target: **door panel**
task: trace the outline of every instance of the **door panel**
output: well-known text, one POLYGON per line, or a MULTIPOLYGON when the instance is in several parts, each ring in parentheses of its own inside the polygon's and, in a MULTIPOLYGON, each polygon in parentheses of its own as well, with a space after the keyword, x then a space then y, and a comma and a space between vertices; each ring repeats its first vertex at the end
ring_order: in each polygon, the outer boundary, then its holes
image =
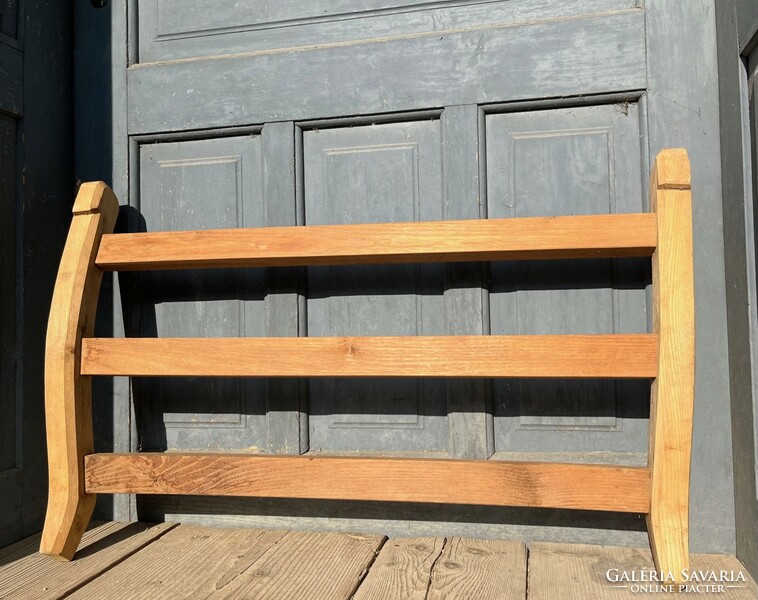
POLYGON ((21 537, 23 531, 22 510, 22 474, 17 447, 21 437, 16 387, 17 300, 16 237, 17 175, 19 152, 17 131, 22 108, 23 72, 23 54, 16 43, 17 25, 17 3, 8 1, 0 3, 0 500, 0 547, 21 537))
MULTIPOLYGON (((488 213, 492 217, 511 217, 638 212, 644 211, 641 186, 640 121, 636 103, 543 111, 538 113, 515 113, 487 116, 488 213)), ((646 333, 647 329, 645 286, 650 276, 643 260, 578 260, 491 264, 490 296, 491 333, 496 334, 646 333)), ((494 383, 496 451, 528 453, 548 452, 646 452, 644 409, 649 401, 649 387, 636 382, 607 381, 501 380, 494 383)))
POLYGON ((15 387, 15 299, 16 292, 15 279, 15 213, 16 183, 16 120, 0 113, 0 472, 16 467, 16 418, 15 387))
MULTIPOLYGON (((140 154, 140 209, 147 231, 263 226, 263 222, 261 136, 236 137, 143 145, 140 154)), ((261 380, 214 378, 160 378, 141 380, 134 391, 141 417, 142 433, 141 442, 144 448, 218 448, 263 447, 265 443, 265 385, 261 380)), ((140 279, 139 294, 142 335, 156 335, 160 337, 228 337, 265 335, 264 271, 260 269, 157 272, 143 274, 140 279)))
POLYGON ((0 547, 40 530, 45 511, 47 478, 45 443, 44 397, 44 350, 49 304, 71 215, 71 203, 75 191, 71 160, 71 10, 70 3, 0 0, 0 547))
POLYGON ((422 34, 431 30, 443 31, 447 29, 562 18, 636 8, 635 0, 579 0, 552 4, 536 0, 446 0, 440 1, 418 0, 326 0, 303 2, 292 0, 244 0, 222 5, 218 0, 138 0, 139 33, 139 62, 145 62, 244 52, 263 51, 376 38, 386 41, 392 37, 422 34))
MULTIPOLYGON (((16 386, 16 299, 17 295, 16 246, 17 158, 18 154, 17 137, 17 119, 0 112, 0 547, 23 536, 23 522, 21 516, 23 493, 23 483, 17 448, 22 432, 19 427, 19 419, 16 386)), ((0 55, 4 51, 0 43, 0 55)), ((4 74, 0 73, 0 85, 4 74)))
MULTIPOLYGON (((305 223, 309 225, 398 221, 439 220, 442 215, 440 122, 436 121, 305 131, 303 137, 305 223)), ((310 381, 310 442, 312 450, 445 451, 447 442, 445 385, 435 380, 327 379, 310 381)), ((374 335, 431 335, 444 333, 443 288, 443 268, 439 265, 376 265, 372 266, 310 268, 308 272, 307 335, 313 336, 374 335)))
POLYGON ((7 36, 12 39, 17 39, 18 17, 18 0, 2 0, 0 3, 0 34, 7 36))
POLYGON ((128 70, 129 103, 128 126, 130 134, 262 123, 283 120, 299 120, 423 109, 452 105, 487 103, 644 89, 646 83, 643 10, 633 9, 586 16, 478 25, 437 29, 430 22, 423 34, 309 46, 259 53, 253 52, 135 65, 128 70))

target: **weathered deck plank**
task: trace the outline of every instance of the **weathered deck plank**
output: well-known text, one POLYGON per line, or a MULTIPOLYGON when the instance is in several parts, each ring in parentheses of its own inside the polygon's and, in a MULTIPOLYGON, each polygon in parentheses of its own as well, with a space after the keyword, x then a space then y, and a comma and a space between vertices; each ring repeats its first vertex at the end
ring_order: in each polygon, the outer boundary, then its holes
POLYGON ((442 554, 446 538, 400 538, 391 540, 385 544, 369 572, 355 594, 354 600, 384 600, 390 598, 401 598, 405 600, 425 600, 430 586, 432 569, 442 554))
MULTIPOLYGON (((628 582, 609 582, 605 576, 609 569, 648 571, 654 569, 650 550, 567 544, 532 543, 528 554, 522 542, 457 538, 403 538, 386 541, 382 536, 245 529, 216 529, 176 524, 106 523, 87 530, 82 545, 73 562, 60 562, 38 554, 39 534, 0 550, 0 600, 35 599, 120 600, 186 598, 193 600, 271 599, 348 600, 418 599, 537 600, 627 600, 649 594, 633 590, 628 582)), ((758 599, 758 587, 735 556, 692 555, 690 569, 742 572, 747 580, 725 588, 722 593, 689 592, 686 596, 695 600, 714 597, 724 600, 758 599)))
MULTIPOLYGON (((633 584, 625 581, 609 582, 605 576, 610 568, 628 572, 655 571, 650 549, 642 549, 554 543, 535 543, 530 545, 528 576, 529 600, 584 600, 588 598, 597 598, 605 600, 625 600, 648 596, 646 592, 633 589, 633 584)), ((732 556, 699 554, 691 556, 690 570, 742 571, 748 580, 744 583, 733 584, 741 587, 725 588, 721 593, 697 592, 688 592, 685 598, 696 600, 717 597, 723 600, 751 600, 758 597, 758 588, 738 559, 732 556)), ((642 585, 653 585, 649 582, 638 582, 642 585)))
POLYGON ((243 529, 214 529, 184 525, 180 525, 149 547, 126 560, 73 594, 70 598, 78 600, 99 600, 106 598, 159 600, 172 598, 203 599, 230 583, 253 564, 268 550, 286 535, 286 531, 243 529))
POLYGON ((209 596, 208 600, 237 600, 253 598, 257 600, 299 600, 304 598, 337 600, 350 598, 355 591, 385 540, 384 536, 337 533, 289 532, 279 543, 229 585, 209 596))
POLYGON ((523 543, 514 541, 486 540, 455 537, 447 540, 445 547, 433 570, 431 583, 426 600, 465 600, 473 598, 480 600, 524 600, 526 596, 527 551, 523 543))
POLYGON ((213 529, 191 526, 179 526, 151 547, 125 561, 71 596, 74 600, 98 600, 111 597, 127 600, 182 598, 198 600, 246 598, 285 600, 289 598, 349 598, 382 542, 382 536, 364 536, 345 534, 242 529, 213 529))
POLYGON ((115 564, 140 550, 173 528, 174 524, 166 523, 155 525, 140 523, 124 523, 110 522, 96 526, 85 532, 82 542, 73 562, 63 562, 38 554, 40 534, 29 537, 0 551, 0 597, 4 600, 30 600, 37 599, 54 600, 63 597, 96 578, 115 564))

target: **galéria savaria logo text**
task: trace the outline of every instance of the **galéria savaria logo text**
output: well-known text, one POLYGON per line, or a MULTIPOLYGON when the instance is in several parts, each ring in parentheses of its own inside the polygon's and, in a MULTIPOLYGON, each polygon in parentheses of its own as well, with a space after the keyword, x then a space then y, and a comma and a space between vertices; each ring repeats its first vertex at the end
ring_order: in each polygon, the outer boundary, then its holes
POLYGON ((612 587, 625 588, 634 593, 658 593, 662 592, 699 593, 723 593, 730 589, 746 587, 746 578, 743 572, 738 570, 709 570, 683 569, 679 574, 669 571, 641 570, 627 570, 612 568, 607 570, 605 577, 612 587))

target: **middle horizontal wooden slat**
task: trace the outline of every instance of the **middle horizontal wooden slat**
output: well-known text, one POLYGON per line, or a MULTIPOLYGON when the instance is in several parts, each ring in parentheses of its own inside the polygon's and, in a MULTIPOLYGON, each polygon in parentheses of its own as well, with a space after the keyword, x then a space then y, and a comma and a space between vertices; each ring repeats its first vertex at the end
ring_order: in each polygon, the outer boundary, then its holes
POLYGON ((651 256, 657 244, 656 214, 638 214, 592 215, 424 222, 260 228, 119 234, 103 235, 96 261, 97 266, 104 270, 147 270, 237 267, 294 266, 387 263, 484 261, 537 259, 602 258, 651 256))
POLYGON ((84 457, 85 483, 87 493, 121 493, 207 495, 437 503, 577 509, 648 513, 650 505, 650 471, 646 468, 615 465, 426 459, 377 457, 299 456, 272 456, 229 454, 136 453, 132 454, 91 454, 84 457))
POLYGON ((654 334, 629 334, 625 335, 559 335, 371 337, 250 338, 86 338, 82 340, 81 374, 86 375, 157 376, 335 377, 520 377, 543 378, 654 378, 658 373, 658 336, 654 334))

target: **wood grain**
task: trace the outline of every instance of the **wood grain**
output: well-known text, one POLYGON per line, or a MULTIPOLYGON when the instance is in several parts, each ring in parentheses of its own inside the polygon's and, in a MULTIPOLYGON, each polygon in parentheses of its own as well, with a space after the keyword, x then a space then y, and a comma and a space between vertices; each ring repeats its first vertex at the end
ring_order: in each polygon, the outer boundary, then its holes
MULTIPOLYGON (((617 569, 618 573, 647 572, 656 570, 649 549, 554 543, 531 543, 529 549, 528 581, 529 600, 583 600, 591 598, 599 598, 611 600, 633 600, 642 597, 675 597, 675 594, 635 592, 629 582, 609 582, 606 575, 610 569, 617 569)), ((747 581, 733 584, 725 583, 736 587, 726 588, 721 592, 689 591, 681 597, 702 600, 709 598, 722 598, 726 600, 746 600, 758 597, 758 587, 735 556, 699 554, 693 555, 691 569, 716 571, 717 576, 720 571, 743 573, 747 581)))
POLYGON ((599 465, 429 459, 357 457, 268 456, 230 454, 137 453, 133 454, 92 454, 85 458, 86 490, 90 493, 176 494, 418 502, 504 506, 529 506, 647 513, 649 508, 650 478, 648 468, 599 465))
POLYGON ((175 524, 168 523, 158 524, 108 522, 94 527, 84 533, 76 561, 70 562, 54 561, 37 553, 40 540, 39 533, 0 551, 0 598, 7 600, 56 600, 64 597, 99 576, 113 565, 147 546, 173 528, 175 524))
POLYGON ((274 545, 287 535, 287 531, 251 529, 213 529, 184 525, 180 525, 156 542, 114 567, 69 597, 78 600, 100 600, 104 598, 117 598, 121 600, 164 600, 179 598, 200 600, 219 590, 223 589, 249 568, 274 545))
POLYGON ((55 285, 48 324, 45 352, 45 401, 47 448, 49 472, 49 496, 44 528, 39 552, 66 559, 71 559, 94 509, 95 497, 84 493, 82 462, 84 455, 93 452, 91 401, 91 378, 80 376, 81 336, 92 336, 102 271, 93 265, 102 234, 112 232, 119 209, 118 202, 113 193, 103 182, 89 182, 81 186, 73 208, 74 215, 64 249, 55 285))
POLYGON ((652 475, 651 509, 647 519, 652 551, 658 569, 678 573, 688 566, 689 491, 695 376, 695 323, 691 193, 689 162, 683 149, 662 150, 655 162, 651 185, 651 207, 658 215, 658 246, 653 258, 653 327, 659 338, 659 372, 651 387, 650 429, 648 459, 652 475))
POLYGON ((516 541, 488 540, 455 537, 447 539, 444 549, 433 570, 431 582, 427 596, 428 600, 468 600, 472 598, 479 600, 524 600, 526 596, 526 588, 527 552, 524 544, 516 541))
POLYGON ((352 600, 382 600, 390 598, 401 598, 405 600, 426 600, 429 587, 432 570, 444 547, 445 538, 401 538, 387 541, 352 600))
POLYGON ((544 217, 403 223, 257 228, 118 234, 103 236, 96 263, 103 270, 143 270, 233 267, 291 266, 389 263, 446 262, 503 260, 650 256, 655 249, 656 237, 655 214, 630 214, 544 217))
POLYGON ((657 336, 650 334, 625 335, 481 336, 254 338, 92 338, 83 340, 81 371, 85 375, 163 376, 340 377, 540 377, 590 378, 651 378, 657 375, 657 336))
POLYGON ((345 599, 351 598, 353 593, 375 558, 377 552, 385 540, 384 536, 329 532, 293 532, 288 533, 272 550, 264 555, 229 585, 210 595, 207 600, 244 600, 252 598, 259 600, 299 600, 304 598, 345 599))

